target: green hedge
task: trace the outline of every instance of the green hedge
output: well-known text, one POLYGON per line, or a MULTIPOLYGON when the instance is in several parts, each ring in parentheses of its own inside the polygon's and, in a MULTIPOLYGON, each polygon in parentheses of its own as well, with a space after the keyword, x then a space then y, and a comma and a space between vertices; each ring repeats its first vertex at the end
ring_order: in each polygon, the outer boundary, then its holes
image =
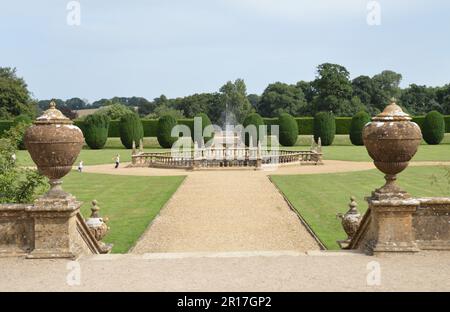
POLYGON ((299 135, 313 135, 314 123, 314 119, 311 117, 298 117, 296 118, 295 118, 297 122, 299 131, 299 135))
POLYGON ((13 126, 14 122, 13 120, 4 120, 0 121, 0 135, 4 134, 2 133, 8 130, 13 126))
POLYGON ((336 129, 336 134, 339 135, 343 135, 350 134, 351 123, 352 121, 352 117, 335 117, 336 129))
POLYGON ((155 137, 157 136, 157 132, 158 120, 156 119, 141 119, 142 122, 144 130, 144 136, 147 137, 155 137))

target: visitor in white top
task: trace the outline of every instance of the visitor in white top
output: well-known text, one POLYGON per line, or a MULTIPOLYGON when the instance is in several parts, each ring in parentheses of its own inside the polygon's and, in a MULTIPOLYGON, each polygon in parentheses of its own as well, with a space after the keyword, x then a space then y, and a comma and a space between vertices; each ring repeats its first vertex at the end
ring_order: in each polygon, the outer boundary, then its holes
POLYGON ((82 159, 79 163, 78 168, 78 172, 80 172, 81 173, 83 169, 83 163, 82 159))
POLYGON ((120 156, 118 153, 115 158, 115 168, 116 170, 119 166, 120 162, 120 156))

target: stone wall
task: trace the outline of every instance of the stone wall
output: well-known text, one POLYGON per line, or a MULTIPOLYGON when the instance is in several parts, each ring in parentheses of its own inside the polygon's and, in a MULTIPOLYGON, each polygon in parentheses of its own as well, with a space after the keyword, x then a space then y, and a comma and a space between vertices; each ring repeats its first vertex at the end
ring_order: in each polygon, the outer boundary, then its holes
POLYGON ((417 199, 376 201, 369 200, 369 208, 362 220, 357 232, 351 241, 348 248, 360 250, 370 254, 374 254, 382 252, 416 252, 422 250, 450 250, 450 198, 415 198, 417 199))
POLYGON ((24 256, 28 258, 66 258, 73 259, 83 255, 106 253, 110 251, 110 247, 96 240, 79 211, 81 204, 71 196, 64 198, 53 198, 43 197, 35 201, 34 205, 12 204, 0 204, 0 256, 24 256))

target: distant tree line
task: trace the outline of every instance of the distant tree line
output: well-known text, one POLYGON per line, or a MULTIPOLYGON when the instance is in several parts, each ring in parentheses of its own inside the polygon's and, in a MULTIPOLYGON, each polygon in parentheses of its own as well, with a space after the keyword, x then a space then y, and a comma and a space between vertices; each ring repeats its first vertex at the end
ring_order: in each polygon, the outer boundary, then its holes
MULTIPOLYGON (((335 116, 352 116, 361 111, 365 111, 372 115, 382 111, 392 97, 396 97, 400 105, 411 115, 423 115, 434 110, 446 115, 450 114, 450 84, 439 87, 432 87, 413 84, 404 89, 400 88, 402 74, 386 70, 372 77, 366 76, 359 76, 351 80, 349 70, 338 64, 325 63, 317 67, 316 78, 312 81, 300 81, 294 84, 279 82, 269 84, 261 95, 247 93, 245 82, 241 79, 227 82, 217 92, 196 94, 172 99, 162 95, 152 100, 148 100, 142 97, 117 97, 99 100, 92 103, 80 98, 74 98, 67 100, 56 99, 57 107, 70 118, 77 118, 75 110, 109 107, 112 120, 115 113, 120 107, 136 108, 141 117, 156 118, 165 115, 171 115, 176 118, 191 118, 201 113, 206 113, 213 123, 222 123, 226 117, 226 112, 232 113, 239 123, 249 114, 255 111, 264 117, 276 117, 283 113, 288 113, 294 116, 312 116, 321 111, 333 112, 335 116)), ((37 101, 32 98, 23 79, 18 77, 14 68, 0 68, 0 119, 10 119, 22 114, 34 117, 41 111, 47 109, 50 100, 37 101)))

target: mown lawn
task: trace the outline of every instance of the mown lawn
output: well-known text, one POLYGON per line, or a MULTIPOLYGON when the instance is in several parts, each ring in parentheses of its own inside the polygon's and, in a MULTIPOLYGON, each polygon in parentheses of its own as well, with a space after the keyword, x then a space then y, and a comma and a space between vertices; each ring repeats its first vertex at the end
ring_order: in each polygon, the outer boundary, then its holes
POLYGON ((110 231, 103 241, 114 244, 113 253, 125 253, 132 247, 164 205, 170 198, 184 180, 182 176, 159 177, 118 176, 98 174, 80 173, 73 171, 64 180, 63 186, 64 190, 74 195, 79 200, 83 202, 82 213, 85 218, 90 215, 91 201, 96 198, 101 209, 100 214, 109 218, 110 231))
MULTIPOLYGON (((358 172, 314 175, 272 176, 272 181, 277 185, 316 233, 328 249, 338 249, 337 240, 345 239, 346 235, 342 229, 340 222, 336 217, 337 212, 347 212, 350 196, 356 196, 360 212, 365 212, 368 206, 363 197, 369 196, 373 190, 384 184, 383 174, 376 170, 358 172)), ((412 195, 417 197, 422 196, 426 197, 435 196, 450 196, 450 185, 445 175, 447 171, 442 167, 411 167, 399 176, 399 184, 412 195), (438 183, 432 185, 432 175, 438 178, 438 183)))

